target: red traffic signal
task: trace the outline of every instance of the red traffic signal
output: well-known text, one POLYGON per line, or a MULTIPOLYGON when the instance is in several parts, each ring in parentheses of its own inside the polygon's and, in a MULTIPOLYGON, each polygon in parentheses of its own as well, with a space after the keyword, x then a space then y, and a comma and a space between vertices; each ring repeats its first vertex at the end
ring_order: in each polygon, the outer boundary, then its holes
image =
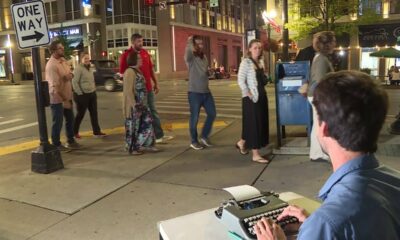
POLYGON ((154 0, 145 0, 145 4, 146 6, 150 6, 154 5, 154 0))
POLYGON ((101 54, 102 57, 106 57, 107 55, 107 51, 102 51, 101 54))

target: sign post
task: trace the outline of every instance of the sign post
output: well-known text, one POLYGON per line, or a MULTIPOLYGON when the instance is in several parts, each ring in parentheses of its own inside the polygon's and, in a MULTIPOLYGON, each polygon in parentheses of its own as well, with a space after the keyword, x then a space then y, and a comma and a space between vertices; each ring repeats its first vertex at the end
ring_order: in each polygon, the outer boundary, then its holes
POLYGON ((18 46, 22 49, 28 48, 32 48, 32 56, 34 76, 36 102, 40 137, 40 145, 31 155, 31 168, 33 172, 42 173, 50 173, 63 168, 63 164, 59 150, 53 145, 49 144, 48 137, 45 110, 45 94, 48 94, 47 88, 43 87, 46 82, 42 82, 40 61, 39 46, 49 44, 50 40, 46 16, 43 1, 31 1, 26 3, 14 4, 11 6, 11 10, 17 37, 18 46))

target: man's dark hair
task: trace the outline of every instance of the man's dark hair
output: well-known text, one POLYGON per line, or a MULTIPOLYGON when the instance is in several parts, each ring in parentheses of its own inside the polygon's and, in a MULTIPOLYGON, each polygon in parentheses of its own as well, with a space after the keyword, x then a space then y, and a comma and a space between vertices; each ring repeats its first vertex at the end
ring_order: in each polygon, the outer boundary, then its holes
POLYGON ((136 41, 134 40, 139 39, 143 38, 143 36, 137 33, 133 33, 135 34, 132 34, 131 38, 131 42, 136 41))
POLYGON ((199 40, 204 40, 200 37, 202 36, 197 35, 193 35, 192 40, 194 45, 195 44, 197 43, 194 41, 199 40))
POLYGON ((128 54, 127 59, 127 65, 130 66, 136 66, 138 61, 138 55, 136 51, 132 51, 128 54))
POLYGON ((337 140, 340 145, 347 150, 357 152, 372 153, 377 150, 377 140, 388 110, 388 97, 383 88, 373 81, 369 75, 356 71, 341 71, 328 74, 316 87, 313 101, 319 117, 319 124, 322 120, 327 123, 329 136, 337 140))
POLYGON ((57 39, 54 39, 50 44, 49 46, 49 50, 51 54, 55 52, 57 49, 59 44, 62 44, 61 40, 57 39))

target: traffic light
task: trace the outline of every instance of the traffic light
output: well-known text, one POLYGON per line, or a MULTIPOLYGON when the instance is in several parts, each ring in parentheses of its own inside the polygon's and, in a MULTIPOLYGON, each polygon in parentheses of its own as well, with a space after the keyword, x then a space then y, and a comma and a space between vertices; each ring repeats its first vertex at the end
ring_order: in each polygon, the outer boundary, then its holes
POLYGON ((101 54, 102 57, 106 57, 107 55, 107 51, 102 51, 101 54))
POLYGON ((154 4, 154 0, 145 0, 145 5, 148 6, 153 6, 154 4))

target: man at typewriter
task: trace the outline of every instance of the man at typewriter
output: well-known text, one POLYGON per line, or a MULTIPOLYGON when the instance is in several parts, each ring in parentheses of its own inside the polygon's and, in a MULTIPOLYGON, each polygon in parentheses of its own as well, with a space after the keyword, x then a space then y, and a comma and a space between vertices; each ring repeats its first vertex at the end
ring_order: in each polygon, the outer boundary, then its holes
MULTIPOLYGON (((300 224, 298 239, 316 240, 325 239, 400 239, 400 172, 379 164, 373 153, 377 150, 377 142, 379 134, 385 119, 388 107, 388 98, 386 92, 372 81, 368 75, 359 72, 349 71, 341 71, 329 75, 319 83, 315 90, 313 103, 317 111, 319 120, 317 130, 318 139, 323 149, 330 157, 332 161, 333 172, 319 193, 319 197, 323 202, 319 209, 309 216, 301 209, 295 206, 288 206, 277 219, 280 220, 288 216, 298 217, 300 224)), ((286 239, 285 235, 279 226, 268 219, 263 218, 254 227, 258 240, 277 239, 286 239)))

